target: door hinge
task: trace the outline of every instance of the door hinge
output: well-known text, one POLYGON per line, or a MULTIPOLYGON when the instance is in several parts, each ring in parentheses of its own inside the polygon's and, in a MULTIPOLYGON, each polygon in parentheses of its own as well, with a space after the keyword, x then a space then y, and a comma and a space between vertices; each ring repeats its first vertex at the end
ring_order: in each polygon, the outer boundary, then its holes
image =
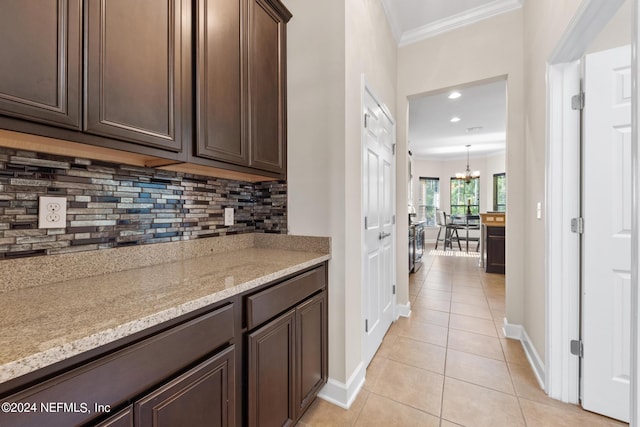
POLYGON ((573 96, 572 95, 571 101, 572 109, 575 110, 583 110, 585 105, 585 94, 586 93, 582 92, 578 94, 573 96))
POLYGON ((365 332, 368 333, 368 319, 365 319, 365 332))
POLYGON ((368 219, 365 215, 364 220, 364 226, 365 230, 368 229, 368 219))
POLYGON ((392 294, 395 295, 396 293, 396 285, 393 285, 392 288, 392 294))
POLYGON ((581 340, 571 340, 570 343, 570 351, 572 355, 575 355, 582 358, 584 355, 583 344, 581 340))
POLYGON ((367 129, 368 125, 368 119, 369 115, 370 114, 366 113, 364 115, 364 128, 367 129))
POLYGON ((393 215, 392 218, 392 224, 396 225, 394 224, 396 224, 396 215, 393 215))
POLYGON ((584 221, 582 217, 578 217, 576 218, 572 218, 571 221, 571 230, 573 233, 582 234, 584 233, 584 221))
POLYGON ((396 143, 393 143, 392 146, 392 155, 395 155, 396 153, 396 143))

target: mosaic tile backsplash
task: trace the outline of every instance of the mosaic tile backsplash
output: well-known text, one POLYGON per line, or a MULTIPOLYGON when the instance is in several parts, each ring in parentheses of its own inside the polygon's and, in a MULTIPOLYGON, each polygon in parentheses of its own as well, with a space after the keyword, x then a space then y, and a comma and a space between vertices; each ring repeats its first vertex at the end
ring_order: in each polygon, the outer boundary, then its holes
POLYGON ((0 259, 76 252, 244 233, 260 232, 287 233, 287 187, 284 181, 270 181, 259 183, 249 183, 146 168, 0 148, 0 259), (38 229, 38 196, 67 197, 67 229, 38 229), (234 226, 224 226, 224 208, 234 207, 235 221, 234 226))

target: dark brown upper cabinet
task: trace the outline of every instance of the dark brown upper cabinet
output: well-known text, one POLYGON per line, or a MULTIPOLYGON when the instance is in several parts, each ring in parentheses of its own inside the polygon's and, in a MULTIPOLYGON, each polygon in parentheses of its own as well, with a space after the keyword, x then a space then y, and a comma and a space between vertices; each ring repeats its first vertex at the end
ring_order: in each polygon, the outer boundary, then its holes
POLYGON ((286 23, 292 15, 278 3, 265 0, 249 0, 248 23, 248 76, 249 120, 251 148, 251 166, 268 171, 280 173, 285 171, 286 163, 286 36, 286 23))
POLYGON ((278 0, 199 0, 197 14, 197 50, 196 84, 197 110, 196 114, 197 130, 196 157, 225 162, 269 172, 284 178, 286 167, 286 95, 285 91, 286 45, 285 25, 291 17, 290 13, 278 0))
POLYGON ((0 113, 27 120, 71 128, 79 129, 81 124, 81 33, 81 9, 80 0, 4 0, 0 8, 0 106, 0 113))
POLYGON ((249 166, 249 152, 246 142, 246 135, 244 131, 244 113, 246 101, 244 95, 244 62, 242 29, 246 10, 243 1, 215 0, 197 0, 197 82, 196 86, 197 108, 197 133, 196 156, 225 161, 244 166, 249 166))
POLYGON ((192 128, 191 123, 191 2, 187 0, 90 0, 85 3, 85 71, 84 128, 86 132, 177 152, 190 145, 192 128))

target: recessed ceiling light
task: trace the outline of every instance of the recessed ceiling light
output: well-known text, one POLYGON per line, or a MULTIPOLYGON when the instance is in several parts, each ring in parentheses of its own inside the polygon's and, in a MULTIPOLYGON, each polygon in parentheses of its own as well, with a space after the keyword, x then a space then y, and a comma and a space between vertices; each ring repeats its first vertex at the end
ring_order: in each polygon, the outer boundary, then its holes
POLYGON ((477 132, 483 129, 483 127, 481 126, 477 126, 475 127, 470 127, 466 129, 466 132, 469 133, 477 132))
POLYGON ((460 122, 462 118, 455 116, 450 119, 450 122, 455 123, 460 122))
POLYGON ((451 92, 448 97, 450 99, 456 99, 460 97, 461 97, 461 93, 456 91, 452 92, 451 92))

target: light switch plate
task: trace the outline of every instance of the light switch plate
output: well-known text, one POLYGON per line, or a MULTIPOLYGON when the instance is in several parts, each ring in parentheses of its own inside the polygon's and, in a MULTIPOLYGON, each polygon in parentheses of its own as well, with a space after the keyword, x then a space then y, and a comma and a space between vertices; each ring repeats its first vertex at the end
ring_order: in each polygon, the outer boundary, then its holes
POLYGON ((39 197, 38 222, 38 228, 42 229, 53 228, 66 228, 67 199, 64 197, 43 197, 39 197))
POLYGON ((224 213, 224 224, 225 226, 229 226, 234 225, 234 208, 225 208, 224 213))

